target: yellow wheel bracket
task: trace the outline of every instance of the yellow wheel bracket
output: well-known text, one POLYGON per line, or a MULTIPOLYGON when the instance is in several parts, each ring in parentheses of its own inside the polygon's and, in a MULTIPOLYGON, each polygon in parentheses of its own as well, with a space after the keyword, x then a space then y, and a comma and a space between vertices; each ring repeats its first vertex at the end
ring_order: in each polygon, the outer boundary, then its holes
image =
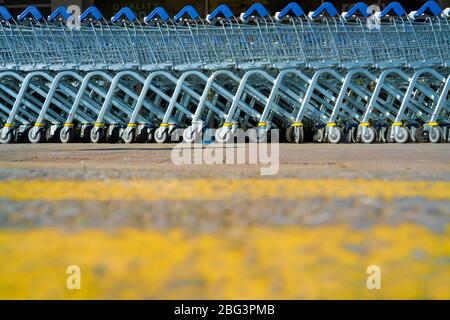
POLYGON ((428 124, 427 125, 431 127, 437 127, 438 126, 438 122, 428 122, 428 124))
POLYGON ((292 126, 295 127, 302 127, 303 125, 303 123, 301 122, 295 121, 297 122, 293 122, 292 126))
POLYGON ((231 127, 232 125, 233 124, 229 122, 225 122, 223 125, 223 127, 231 127))
POLYGON ((44 127, 44 124, 42 123, 35 123, 35 125, 33 126, 38 127, 44 127))
POLYGON ((361 122, 360 125, 362 127, 368 127, 369 126, 369 122, 361 122))
POLYGON ((126 126, 130 127, 134 127, 132 128, 139 126, 135 123, 130 123, 126 126))
POLYGON ((160 127, 169 127, 169 124, 167 123, 162 123, 161 122, 160 127))
POLYGON ((403 123, 401 122, 394 122, 393 125, 394 126, 398 127, 399 126, 403 126, 403 123))
POLYGON ((327 126, 330 127, 335 127, 336 125, 336 123, 334 122, 331 122, 327 123, 327 126))
POLYGON ((72 127, 75 125, 72 123, 66 123, 65 122, 64 127, 72 127))
POLYGON ((258 128, 259 127, 267 126, 267 122, 259 122, 258 124, 258 128))
POLYGON ((6 128, 10 128, 14 127, 14 124, 10 123, 7 123, 3 126, 6 128))

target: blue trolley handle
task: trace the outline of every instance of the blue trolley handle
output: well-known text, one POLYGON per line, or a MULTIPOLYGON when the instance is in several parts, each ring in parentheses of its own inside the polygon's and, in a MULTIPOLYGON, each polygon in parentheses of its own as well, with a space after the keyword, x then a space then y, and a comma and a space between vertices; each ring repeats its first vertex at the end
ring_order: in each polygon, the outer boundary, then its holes
POLYGON ((34 19, 34 20, 39 21, 43 19, 43 17, 39 10, 34 6, 28 6, 22 13, 18 15, 17 19, 19 22, 23 22, 24 20, 30 16, 34 19))
POLYGON ((352 6, 348 12, 343 12, 341 15, 344 21, 345 20, 351 19, 353 17, 358 15, 358 13, 363 17, 367 18, 372 14, 368 11, 368 7, 369 8, 367 4, 363 2, 359 2, 352 6))
POLYGON ((226 4, 221 4, 223 5, 218 6, 212 13, 207 15, 206 20, 210 23, 217 19, 221 14, 226 20, 230 20, 234 15, 232 11, 226 4))
POLYGON ((144 18, 144 22, 147 24, 151 23, 154 20, 159 19, 164 22, 167 22, 170 18, 169 14, 166 11, 163 7, 157 7, 147 16, 144 18))
POLYGON ((64 20, 68 20, 71 15, 68 11, 67 13, 67 8, 64 6, 60 6, 49 15, 47 19, 48 22, 51 23, 55 22, 55 21, 60 15, 64 20))
POLYGON ((427 1, 419 10, 415 11, 412 11, 408 16, 413 20, 421 17, 428 14, 426 12, 430 12, 431 13, 427 15, 435 16, 440 16, 443 12, 443 11, 435 1, 427 1))
POLYGON ((276 12, 275 16, 275 20, 277 21, 281 21, 289 15, 290 15, 297 18, 305 15, 305 14, 303 10, 298 3, 294 2, 293 2, 289 4, 280 12, 276 12))
POLYGON ((240 15, 240 19, 244 22, 246 22, 253 16, 255 16, 255 13, 261 17, 262 18, 269 16, 269 13, 265 7, 260 3, 255 3, 246 11, 240 15))
POLYGON ((128 7, 123 7, 120 11, 115 14, 111 19, 111 21, 114 25, 116 23, 124 17, 130 22, 135 22, 137 19, 137 17, 135 13, 128 7))
POLYGON ((194 7, 190 5, 186 5, 176 16, 175 14, 174 21, 178 23, 179 23, 185 15, 190 16, 188 17, 192 20, 197 20, 200 16, 200 15, 194 7))
POLYGON ((382 19, 392 14, 399 17, 407 15, 405 10, 400 3, 396 2, 392 2, 382 11, 379 14, 381 19, 382 19))
POLYGON ((325 2, 314 11, 310 12, 308 15, 309 18, 313 20, 314 20, 323 15, 324 12, 328 13, 331 17, 335 17, 338 16, 338 12, 337 10, 332 3, 328 2, 325 2))
POLYGON ((11 14, 7 9, 6 7, 2 6, 0 6, 0 14, 1 18, 5 21, 9 21, 8 22, 12 20, 13 18, 11 14))
POLYGON ((89 16, 92 16, 94 20, 98 22, 103 19, 103 16, 97 7, 93 6, 91 6, 82 13, 80 17, 80 21, 83 22, 87 20, 89 16))

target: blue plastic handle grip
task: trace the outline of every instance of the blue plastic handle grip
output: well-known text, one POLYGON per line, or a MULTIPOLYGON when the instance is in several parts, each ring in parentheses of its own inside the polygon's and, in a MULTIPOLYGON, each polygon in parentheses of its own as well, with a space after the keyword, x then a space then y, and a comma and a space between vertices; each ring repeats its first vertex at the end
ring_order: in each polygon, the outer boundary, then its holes
POLYGON ((316 19, 318 17, 324 13, 322 12, 326 12, 332 17, 334 17, 338 15, 338 11, 337 10, 332 3, 328 2, 325 2, 314 11, 312 15, 312 19, 316 19))
POLYGON ((80 21, 82 22, 86 20, 90 15, 97 21, 101 20, 103 17, 103 16, 97 7, 93 6, 91 6, 82 13, 80 17, 80 21))
POLYGON ((52 12, 50 16, 49 15, 47 19, 49 22, 53 22, 59 17, 57 16, 62 16, 66 21, 71 15, 68 11, 67 13, 67 9, 65 6, 61 6, 52 12))
POLYGON ((12 16, 9 11, 8 11, 6 7, 2 6, 0 6, 0 14, 3 20, 8 21, 12 20, 13 17, 12 16))
POLYGON ((290 14, 297 17, 303 16, 305 14, 303 10, 298 3, 294 2, 293 2, 289 4, 278 14, 278 18, 281 19, 282 19, 289 14, 290 14))
POLYGON ((255 3, 242 15, 242 19, 245 20, 246 20, 256 13, 261 17, 266 17, 270 14, 269 13, 265 7, 260 3, 255 3))
POLYGON ((29 6, 19 15, 18 16, 18 21, 22 21, 26 19, 27 17, 31 15, 33 18, 34 19, 38 21, 42 19, 43 19, 43 17, 39 10, 34 6, 29 6))
POLYGON ((116 23, 119 19, 120 20, 124 15, 128 21, 133 22, 138 19, 135 13, 128 7, 124 7, 112 17, 111 20, 112 23, 116 23))
POLYGON ((428 1, 414 14, 414 18, 416 18, 426 13, 426 12, 430 12, 432 16, 439 16, 443 11, 435 1, 428 1))
POLYGON ((156 7, 147 17, 144 18, 144 22, 148 23, 150 21, 158 17, 163 21, 166 22, 170 17, 164 8, 160 7, 156 7))
POLYGON ((212 13, 208 15, 208 18, 210 21, 216 19, 218 16, 223 15, 225 19, 229 20, 230 19, 234 16, 233 12, 231 10, 226 4, 221 4, 223 5, 218 6, 212 13))
POLYGON ((187 14, 188 15, 190 19, 195 20, 201 16, 199 14, 193 6, 187 5, 189 6, 185 6, 174 18, 175 21, 178 22, 187 14))
POLYGON ((383 18, 390 14, 391 12, 398 16, 402 16, 406 15, 406 11, 405 10, 400 3, 396 2, 392 2, 381 12, 380 17, 383 18))
POLYGON ((369 11, 368 13, 368 6, 366 3, 362 2, 358 2, 345 14, 344 18, 347 19, 348 19, 355 15, 359 12, 359 14, 365 17, 369 17, 371 15, 369 11))

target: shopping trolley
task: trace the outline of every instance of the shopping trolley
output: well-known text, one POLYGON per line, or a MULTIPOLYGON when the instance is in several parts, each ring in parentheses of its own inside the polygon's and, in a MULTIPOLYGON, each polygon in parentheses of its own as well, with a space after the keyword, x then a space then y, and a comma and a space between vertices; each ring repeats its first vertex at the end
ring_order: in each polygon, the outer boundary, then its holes
POLYGON ((331 3, 325 2, 307 15, 298 3, 291 3, 272 17, 262 4, 256 3, 238 17, 223 3, 204 19, 192 6, 186 6, 172 19, 162 7, 155 9, 141 22, 130 8, 124 7, 108 21, 96 7, 88 7, 78 18, 61 6, 45 19, 35 6, 28 7, 15 19, 5 7, 0 7, 0 142, 7 143, 26 139, 31 142, 52 141, 70 142, 80 139, 93 142, 167 142, 176 128, 184 128, 183 139, 192 142, 205 128, 218 128, 215 139, 226 142, 238 128, 248 130, 250 140, 262 141, 272 127, 284 130, 287 141, 301 143, 312 131, 314 141, 337 143, 342 141, 370 143, 380 141, 403 143, 409 141, 448 142, 449 111, 450 9, 442 10, 434 1, 430 1, 408 15, 398 2, 389 3, 381 12, 373 13, 366 4, 359 2, 341 15, 331 3), (76 18, 78 25, 69 24, 76 18))

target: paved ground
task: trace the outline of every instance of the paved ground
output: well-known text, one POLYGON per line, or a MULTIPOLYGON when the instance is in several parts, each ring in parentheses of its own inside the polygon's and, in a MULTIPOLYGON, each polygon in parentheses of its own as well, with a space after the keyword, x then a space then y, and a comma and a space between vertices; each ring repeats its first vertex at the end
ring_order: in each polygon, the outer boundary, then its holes
MULTIPOLYGON (((172 145, 158 145, 154 144, 138 145, 49 144, 41 145, 20 144, 22 145, 0 145, 0 179, 13 179, 36 178, 43 179, 109 179, 113 178, 124 179, 212 178, 251 178, 260 177, 260 166, 250 165, 186 165, 174 166, 171 160, 172 145)), ((280 169, 277 175, 268 178, 337 179, 379 179, 388 180, 392 179, 413 180, 443 180, 450 181, 450 144, 415 144, 399 145, 391 144, 359 145, 345 144, 340 145, 318 144, 308 144, 302 145, 280 144, 280 169)))
POLYGON ((275 176, 260 176, 261 165, 174 165, 171 160, 172 145, 128 145, 56 144, 34 145, 0 145, 0 298, 360 298, 450 298, 450 145, 413 144, 401 145, 280 145, 280 171, 275 176), (66 290, 66 266, 78 264, 82 271, 82 289, 77 291, 66 290), (382 290, 367 290, 368 265, 379 265, 382 273, 382 290))

